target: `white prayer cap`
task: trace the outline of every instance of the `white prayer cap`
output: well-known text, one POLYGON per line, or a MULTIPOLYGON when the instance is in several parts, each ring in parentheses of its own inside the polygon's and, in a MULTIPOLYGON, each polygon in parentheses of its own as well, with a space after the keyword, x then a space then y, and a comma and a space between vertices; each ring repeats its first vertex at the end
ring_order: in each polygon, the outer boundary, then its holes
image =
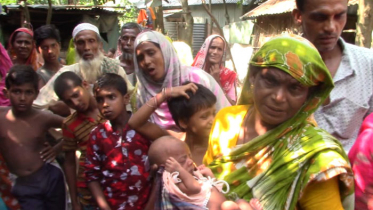
POLYGON ((99 36, 99 31, 97 27, 89 23, 82 23, 78 25, 74 28, 72 35, 74 40, 76 36, 76 35, 80 32, 84 30, 90 30, 96 32, 99 36))

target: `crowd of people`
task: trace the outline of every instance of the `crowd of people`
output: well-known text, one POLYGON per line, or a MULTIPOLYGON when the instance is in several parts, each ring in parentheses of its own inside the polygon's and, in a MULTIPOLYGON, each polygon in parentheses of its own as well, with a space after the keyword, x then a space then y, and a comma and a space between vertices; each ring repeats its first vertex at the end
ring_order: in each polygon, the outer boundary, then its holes
POLYGON ((111 49, 107 54, 103 51, 99 28, 89 23, 78 24, 73 31, 66 63, 60 58, 61 40, 58 29, 52 25, 44 25, 33 31, 27 28, 18 28, 10 37, 7 50, 0 44, 0 202, 0 209, 61 210, 65 209, 86 210, 153 209, 157 210, 188 209, 236 210, 285 209, 319 210, 334 209, 373 209, 373 79, 373 54, 371 50, 346 43, 341 36, 347 17, 347 0, 296 0, 297 8, 293 10, 294 21, 302 28, 303 36, 288 34, 275 37, 264 44, 250 59, 249 68, 241 91, 237 91, 239 83, 236 72, 224 66, 228 44, 222 36, 213 34, 207 37, 196 57, 188 66, 168 38, 161 33, 143 28, 136 23, 127 23, 121 28, 117 49, 111 49))

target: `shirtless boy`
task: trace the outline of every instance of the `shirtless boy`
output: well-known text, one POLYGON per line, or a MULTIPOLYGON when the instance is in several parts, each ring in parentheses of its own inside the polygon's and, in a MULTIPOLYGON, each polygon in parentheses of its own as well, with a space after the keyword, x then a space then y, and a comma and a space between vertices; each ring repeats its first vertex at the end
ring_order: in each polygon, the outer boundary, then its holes
POLYGON ((6 88, 3 93, 10 99, 11 107, 0 107, 0 151, 11 173, 15 175, 15 181, 12 192, 21 205, 21 209, 56 210, 65 209, 65 190, 64 179, 62 171, 53 164, 50 160, 46 161, 46 156, 51 156, 49 152, 45 153, 45 148, 49 147, 45 142, 45 133, 52 127, 56 128, 61 126, 63 118, 59 116, 46 112, 36 110, 32 108, 33 100, 38 96, 38 76, 31 66, 21 65, 16 65, 11 68, 6 78, 6 88))

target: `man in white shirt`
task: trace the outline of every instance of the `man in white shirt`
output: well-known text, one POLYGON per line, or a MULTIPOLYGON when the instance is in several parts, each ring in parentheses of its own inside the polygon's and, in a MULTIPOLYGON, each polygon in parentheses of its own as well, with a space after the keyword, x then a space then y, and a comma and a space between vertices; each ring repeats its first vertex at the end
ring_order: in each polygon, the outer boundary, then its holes
POLYGON ((319 126, 327 131, 340 140, 347 153, 350 149, 356 140, 361 125, 365 117, 373 111, 373 51, 347 43, 340 37, 347 20, 348 0, 296 0, 297 6, 293 13, 296 23, 302 26, 303 32, 303 36, 312 42, 318 50, 330 72, 334 82, 335 86, 326 102, 315 113, 315 118, 319 126))
POLYGON ((69 116, 69 109, 63 102, 59 101, 57 96, 54 91, 54 80, 63 72, 68 71, 72 71, 89 83, 92 84, 96 81, 98 77, 105 73, 115 73, 123 77, 127 84, 129 92, 134 90, 133 85, 128 81, 126 73, 116 60, 105 57, 100 50, 102 43, 98 28, 92 24, 86 23, 81 23, 75 27, 72 34, 74 39, 75 49, 80 59, 79 59, 78 63, 64 67, 57 72, 40 91, 38 97, 34 102, 33 106, 37 108, 47 108, 57 114, 69 116))

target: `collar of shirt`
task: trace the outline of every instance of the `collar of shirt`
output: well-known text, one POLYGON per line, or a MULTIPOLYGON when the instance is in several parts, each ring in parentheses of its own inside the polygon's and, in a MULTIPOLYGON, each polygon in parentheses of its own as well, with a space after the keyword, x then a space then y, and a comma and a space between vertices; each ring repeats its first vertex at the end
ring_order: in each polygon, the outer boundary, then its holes
POLYGON ((355 68, 357 66, 354 59, 350 59, 350 53, 351 53, 349 48, 345 41, 341 38, 339 38, 338 44, 341 46, 342 50, 342 59, 337 71, 333 79, 335 83, 348 77, 356 73, 357 72, 355 68))

